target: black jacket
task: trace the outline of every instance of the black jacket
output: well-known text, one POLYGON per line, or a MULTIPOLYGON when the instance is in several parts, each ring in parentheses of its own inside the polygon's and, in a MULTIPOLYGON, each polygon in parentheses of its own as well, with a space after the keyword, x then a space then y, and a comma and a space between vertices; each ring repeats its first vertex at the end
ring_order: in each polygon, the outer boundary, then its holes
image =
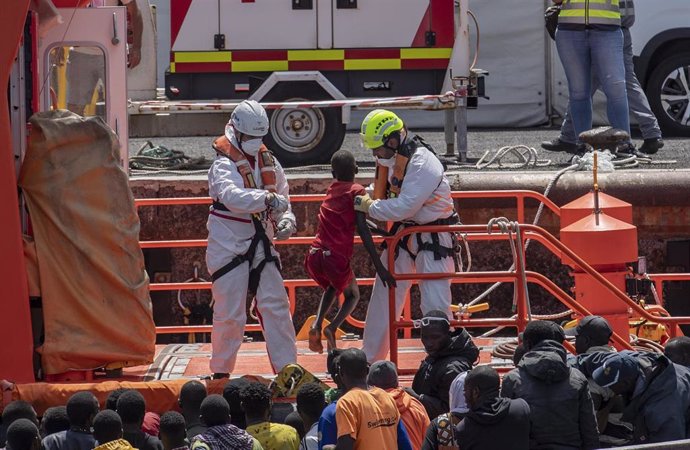
POLYGON ((139 450, 163 450, 163 446, 161 442, 158 438, 151 436, 139 430, 133 431, 129 431, 125 430, 123 433, 123 438, 129 442, 133 447, 139 450))
POLYGON ((499 397, 494 397, 475 409, 469 411, 463 420, 456 426, 456 438, 460 449, 467 450, 501 449, 522 450, 530 450, 530 409, 526 401, 519 399, 510 399, 499 397))
POLYGON ((422 363, 414 378, 412 387, 415 392, 420 395, 420 400, 432 420, 441 414, 449 411, 449 390, 452 382, 458 374, 470 370, 479 355, 479 351, 472 341, 470 336, 465 329, 461 329, 451 337, 450 343, 447 347, 433 355, 428 355, 422 363))
POLYGON ((502 385, 502 396, 510 398, 522 398, 529 404, 531 421, 530 448, 555 450, 564 449, 593 449, 599 446, 597 425, 586 378, 581 372, 566 365, 566 351, 560 343, 546 340, 524 355, 517 368, 506 375, 502 385))
MULTIPOLYGON (((662 354, 639 352, 629 352, 637 359, 641 374, 633 394, 629 397, 621 419, 633 424, 633 443, 640 444, 686 439, 690 434, 690 369, 675 364, 662 354)), ((588 377, 609 358, 616 353, 599 352, 578 357, 578 367, 588 377)))

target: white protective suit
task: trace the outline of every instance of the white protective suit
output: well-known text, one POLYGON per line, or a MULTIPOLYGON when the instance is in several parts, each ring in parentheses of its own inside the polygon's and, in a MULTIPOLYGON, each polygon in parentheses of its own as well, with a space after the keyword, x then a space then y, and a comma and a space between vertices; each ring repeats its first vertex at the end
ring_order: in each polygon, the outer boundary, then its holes
MULTIPOLYGON (((450 186, 441 163, 436 156, 421 145, 412 156, 409 161, 399 196, 393 199, 375 200, 370 206, 368 214, 371 218, 382 221, 413 222, 420 225, 448 217, 453 214, 454 208, 450 186)), ((363 339, 363 349, 370 363, 385 359, 389 349, 388 290, 377 275, 369 303, 363 339)), ((418 252, 416 235, 412 234, 407 245, 411 252, 417 255, 416 260, 401 248, 395 263, 396 274, 411 273, 451 273, 455 271, 454 261, 452 257, 435 260, 433 252, 425 250, 418 252)), ((449 279, 420 282, 421 302, 422 314, 434 310, 447 311, 450 317, 451 296, 449 279)), ((396 289, 396 317, 400 317, 411 281, 398 281, 396 289)), ((450 233, 439 233, 440 246, 452 247, 452 238, 450 233)), ((387 268, 388 251, 393 249, 385 249, 381 256, 381 260, 387 268)), ((422 242, 431 242, 430 233, 422 233, 422 242)), ((393 171, 389 169, 389 181, 393 171)))
MULTIPOLYGON (((273 225, 265 216, 267 191, 261 189, 262 181, 258 161, 255 165, 254 174, 258 189, 245 188, 242 177, 233 161, 223 156, 217 156, 209 171, 209 196, 225 205, 229 211, 214 211, 208 218, 207 227, 209 232, 206 259, 208 269, 211 274, 230 262, 235 257, 246 253, 255 232, 251 219, 251 213, 264 213, 262 222, 271 241, 274 235, 273 225)), ((212 286, 212 292, 215 303, 213 317, 211 371, 215 373, 232 373, 235 365, 237 353, 243 340, 246 317, 249 264, 243 263, 215 281, 212 286)), ((256 295, 256 301, 270 360, 276 373, 287 364, 296 362, 295 332, 289 308, 289 302, 282 277, 275 263, 268 262, 263 269, 256 295)), ((289 189, 283 169, 276 160, 275 168, 277 193, 288 198, 289 189)), ((263 260, 264 251, 262 245, 257 245, 252 268, 263 260)), ((273 217, 276 223, 283 219, 291 219, 294 229, 295 217, 289 208, 281 217, 273 217)), ((232 144, 239 148, 234 138, 232 144)))

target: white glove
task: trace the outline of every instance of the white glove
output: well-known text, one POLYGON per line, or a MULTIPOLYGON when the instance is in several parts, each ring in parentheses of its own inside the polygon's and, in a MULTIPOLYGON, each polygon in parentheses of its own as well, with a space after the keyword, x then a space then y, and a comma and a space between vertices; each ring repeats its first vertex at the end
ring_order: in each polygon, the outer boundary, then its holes
POLYGON ((296 232, 296 227, 292 220, 285 218, 278 223, 276 228, 275 235, 275 240, 285 240, 289 238, 289 237, 296 232))
POLYGON ((270 209, 271 214, 279 215, 287 211, 289 206, 289 202, 287 198, 279 194, 273 193, 267 193, 265 201, 266 206, 270 209))

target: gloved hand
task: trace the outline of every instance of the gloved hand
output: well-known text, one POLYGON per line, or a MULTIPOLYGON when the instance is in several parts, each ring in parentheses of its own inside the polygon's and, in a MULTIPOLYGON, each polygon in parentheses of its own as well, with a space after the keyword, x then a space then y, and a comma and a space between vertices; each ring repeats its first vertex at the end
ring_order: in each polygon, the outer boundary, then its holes
POLYGON ((355 197, 354 203, 354 207, 355 211, 359 211, 367 214, 370 207, 374 200, 367 194, 361 195, 355 197))
POLYGON ((290 236, 296 232, 296 228, 292 220, 284 218, 277 224, 276 229, 274 236, 276 240, 287 240, 290 236))
POLYGON ((266 196, 265 201, 266 206, 270 209, 272 214, 281 214, 287 211, 289 206, 288 200, 286 197, 276 193, 269 192, 266 196))

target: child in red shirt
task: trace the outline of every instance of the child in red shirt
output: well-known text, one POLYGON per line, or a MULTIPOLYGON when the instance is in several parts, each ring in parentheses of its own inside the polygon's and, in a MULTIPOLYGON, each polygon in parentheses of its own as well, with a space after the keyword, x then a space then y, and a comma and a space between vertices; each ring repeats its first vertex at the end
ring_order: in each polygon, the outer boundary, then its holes
POLYGON ((328 190, 326 198, 320 207, 317 232, 305 260, 305 267, 309 275, 313 279, 325 290, 319 305, 316 319, 309 333, 309 349, 322 354, 323 348, 321 341, 322 325, 324 317, 336 298, 343 292, 345 300, 331 323, 323 329, 329 351, 336 348, 335 332, 357 305, 359 298, 359 290, 350 263, 353 252, 354 230, 357 229, 381 279, 394 285, 394 281, 379 259, 364 214, 354 211, 354 196, 366 194, 364 187, 353 182, 358 170, 354 155, 346 150, 340 150, 334 154, 331 160, 332 174, 335 179, 328 190))

